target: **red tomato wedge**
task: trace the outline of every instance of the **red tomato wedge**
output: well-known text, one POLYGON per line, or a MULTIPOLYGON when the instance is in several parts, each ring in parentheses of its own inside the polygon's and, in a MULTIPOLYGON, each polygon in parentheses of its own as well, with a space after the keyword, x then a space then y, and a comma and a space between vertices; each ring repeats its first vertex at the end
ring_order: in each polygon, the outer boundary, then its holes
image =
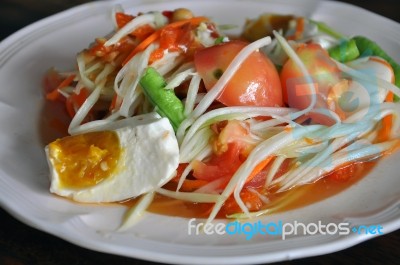
POLYGON ((210 160, 205 163, 197 160, 193 162, 193 170, 194 168, 193 176, 197 179, 205 180, 210 181, 221 178, 226 177, 230 177, 233 175, 243 162, 240 159, 240 149, 238 145, 234 143, 228 145, 227 150, 221 154, 213 155, 210 160))
MULTIPOLYGON (((266 56, 256 50, 246 59, 225 87, 224 90, 217 100, 227 106, 283 106, 282 95, 280 80, 278 73, 274 65, 266 56)), ((207 90, 212 89, 234 58, 248 43, 241 41, 232 41, 203 49, 195 53, 194 60, 196 69, 202 78, 205 86, 207 90)))
POLYGON ((46 95, 52 92, 62 83, 63 79, 63 77, 53 68, 52 68, 47 71, 42 80, 42 86, 46 95))
MULTIPOLYGON (((263 203, 261 199, 256 193, 252 192, 247 189, 243 189, 240 193, 240 197, 245 204, 249 211, 253 212, 254 211, 259 211, 263 205, 263 203)), ((221 209, 222 216, 226 216, 232 214, 239 213, 243 212, 242 211, 233 195, 231 195, 225 202, 221 209)))
MULTIPOLYGON (((340 80, 340 72, 334 61, 330 57, 326 50, 324 50, 319 44, 307 44, 297 48, 296 53, 304 64, 310 74, 316 88, 317 103, 316 107, 326 107, 326 99, 330 88, 340 80)), ((311 89, 306 79, 301 71, 297 66, 290 58, 283 66, 280 75, 283 92, 283 99, 290 107, 304 109, 308 107, 311 101, 311 89)))
POLYGON ((119 29, 123 27, 133 19, 135 18, 134 16, 120 12, 116 12, 115 17, 117 25, 119 29))
POLYGON ((194 161, 193 166, 194 171, 193 176, 197 179, 209 180, 214 180, 219 178, 228 177, 230 178, 236 171, 244 161, 251 150, 255 146, 245 140, 247 140, 249 136, 249 130, 246 123, 235 120, 231 120, 227 122, 221 122, 213 125, 213 129, 216 133, 216 137, 212 140, 213 154, 207 162, 198 161, 194 161))
POLYGON ((88 90, 86 88, 82 88, 79 93, 80 94, 73 93, 67 98, 66 103, 66 107, 67 111, 71 118, 73 118, 75 115, 77 110, 82 106, 89 95, 90 94, 88 90))

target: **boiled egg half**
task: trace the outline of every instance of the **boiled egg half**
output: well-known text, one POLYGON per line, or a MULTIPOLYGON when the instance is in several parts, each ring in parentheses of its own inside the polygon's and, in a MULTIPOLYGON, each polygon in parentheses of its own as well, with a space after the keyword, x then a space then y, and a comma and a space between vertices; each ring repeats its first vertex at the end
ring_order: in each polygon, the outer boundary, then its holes
POLYGON ((172 127, 166 117, 161 119, 133 127, 126 127, 113 130, 93 132, 70 136, 56 140, 45 147, 46 154, 50 170, 50 191, 58 195, 70 198, 75 201, 93 203, 122 201, 148 192, 167 183, 174 175, 179 163, 179 147, 172 127))

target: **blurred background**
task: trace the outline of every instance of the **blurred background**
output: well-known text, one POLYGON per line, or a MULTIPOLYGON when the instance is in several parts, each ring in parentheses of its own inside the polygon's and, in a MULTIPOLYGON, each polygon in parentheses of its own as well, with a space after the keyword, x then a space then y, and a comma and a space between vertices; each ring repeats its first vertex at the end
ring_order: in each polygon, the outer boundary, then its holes
MULTIPOLYGON (((0 11, 0 24, 1 26, 0 39, 2 39, 26 25, 45 17, 77 5, 88 2, 92 2, 94 0, 14 0, 1 0, 0 11)), ((398 0, 385 0, 381 1, 373 0, 352 0, 348 1, 342 1, 357 5, 397 21, 400 21, 400 5, 398 0)))
MULTIPOLYGON (((15 219, 0 208, 0 265, 30 265, 34 264, 47 265, 67 265, 77 264, 81 265, 132 264, 156 264, 92 251, 73 245, 55 237, 29 227, 15 219)), ((374 239, 336 253, 304 259, 279 263, 280 265, 291 264, 399 264, 400 258, 400 230, 374 239)), ((92 1, 86 0, 1 0, 0 9, 0 41, 19 29, 35 21, 74 6, 92 1)), ((400 2, 396 0, 361 0, 342 1, 351 3, 396 21, 400 23, 400 2)))

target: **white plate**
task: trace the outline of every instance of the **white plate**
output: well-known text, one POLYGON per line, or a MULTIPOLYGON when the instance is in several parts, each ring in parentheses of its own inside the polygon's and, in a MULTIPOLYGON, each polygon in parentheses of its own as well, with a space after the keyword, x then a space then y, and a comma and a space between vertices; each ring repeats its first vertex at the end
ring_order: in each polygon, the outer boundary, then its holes
MULTIPOLYGON (((188 235, 188 219, 149 214, 136 226, 127 233, 112 232, 119 224, 125 208, 81 205, 53 196, 49 192, 48 170, 43 151, 43 121, 44 102, 40 84, 43 73, 52 65, 60 69, 68 69, 73 65, 76 52, 84 48, 96 37, 107 34, 111 30, 110 13, 112 6, 120 2, 128 12, 159 10, 169 10, 183 6, 192 9, 196 14, 209 16, 220 23, 241 25, 246 18, 255 17, 262 12, 292 13, 308 16, 325 22, 345 34, 352 35, 356 34, 365 35, 377 41, 400 62, 400 25, 394 22, 364 10, 343 3, 313 0, 301 1, 292 0, 250 1, 160 1, 121 0, 117 1, 95 2, 74 8, 43 20, 25 28, 0 43, 0 147, 0 205, 27 224, 89 249, 143 259, 169 263, 232 264, 270 262, 323 254, 346 248, 370 238, 375 235, 321 235, 307 236, 299 235, 283 241, 279 238, 259 236, 247 241, 243 236, 200 236, 188 235)), ((303 222, 307 223, 321 221, 325 223, 347 221, 354 225, 382 224, 383 232, 387 233, 400 228, 400 180, 398 176, 400 155, 398 154, 385 159, 362 181, 336 196, 309 206, 281 214, 262 217, 261 221, 303 222)))

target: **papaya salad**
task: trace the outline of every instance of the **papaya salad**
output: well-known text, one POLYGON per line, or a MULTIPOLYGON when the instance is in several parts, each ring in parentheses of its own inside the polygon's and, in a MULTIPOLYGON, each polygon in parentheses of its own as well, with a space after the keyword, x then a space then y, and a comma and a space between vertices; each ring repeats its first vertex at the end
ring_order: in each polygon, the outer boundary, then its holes
MULTIPOLYGON (((249 218, 273 212, 291 198, 283 196, 272 202, 272 198, 304 186, 311 186, 329 176, 343 182, 351 178, 356 168, 394 152, 399 145, 400 88, 400 67, 377 43, 363 36, 344 36, 322 22, 295 15, 265 13, 244 22, 242 33, 235 37, 224 33, 226 26, 217 24, 207 17, 194 15, 190 10, 183 8, 169 11, 129 14, 117 5, 112 14, 115 30, 106 36, 97 38, 76 56, 76 66, 67 71, 50 69, 44 77, 45 99, 56 104, 63 104, 70 118, 67 136, 49 143, 45 148, 50 171, 50 192, 83 203, 99 203, 122 202, 136 198, 136 204, 129 212, 129 219, 134 220, 150 207, 156 197, 165 197, 187 203, 187 207, 202 206, 209 222, 216 218, 249 218)), ((295 200, 303 200, 300 192, 295 200)))

